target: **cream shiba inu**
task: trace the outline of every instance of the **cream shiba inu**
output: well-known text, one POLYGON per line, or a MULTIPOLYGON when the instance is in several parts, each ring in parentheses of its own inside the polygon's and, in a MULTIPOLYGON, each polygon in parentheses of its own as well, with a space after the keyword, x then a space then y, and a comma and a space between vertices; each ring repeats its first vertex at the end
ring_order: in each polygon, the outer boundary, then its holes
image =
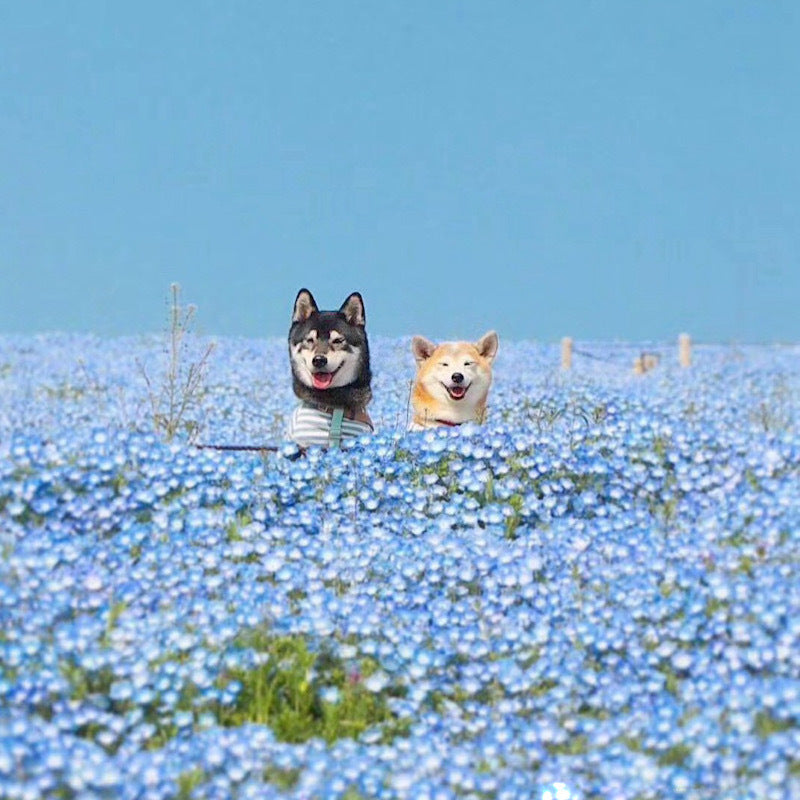
POLYGON ((409 429, 417 430, 444 425, 454 426, 469 422, 483 423, 486 415, 486 404, 492 378, 492 363, 498 350, 499 342, 497 334, 492 330, 475 343, 463 342, 446 342, 438 345, 420 336, 415 336, 412 341, 412 351, 417 363, 417 372, 412 390, 411 401, 413 416, 409 429))

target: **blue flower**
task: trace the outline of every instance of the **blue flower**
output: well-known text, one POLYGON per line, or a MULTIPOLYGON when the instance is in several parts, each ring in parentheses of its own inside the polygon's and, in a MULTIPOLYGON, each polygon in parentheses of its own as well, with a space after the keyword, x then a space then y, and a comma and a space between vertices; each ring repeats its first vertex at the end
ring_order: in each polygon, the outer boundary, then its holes
MULTIPOLYGON (((405 345, 377 341, 375 417, 386 429, 341 451, 237 455, 164 444, 148 432, 145 416, 120 424, 111 406, 26 392, 12 380, 0 424, 0 504, 8 523, 0 533, 0 698, 0 795, 25 784, 40 794, 82 792, 89 796, 174 796, 181 781, 197 781, 197 796, 343 796, 351 788, 367 797, 448 797, 471 792, 506 798, 536 797, 563 784, 577 797, 615 791, 615 796, 772 793, 799 788, 791 766, 799 743, 800 601, 794 588, 800 529, 799 454, 796 407, 778 391, 773 417, 761 405, 770 386, 798 386, 797 362, 767 348, 734 363, 724 349, 709 348, 689 375, 666 365, 656 381, 634 379, 619 362, 552 380, 552 348, 511 343, 521 359, 497 364, 489 424, 406 435, 389 421, 401 419, 406 401, 388 366, 405 357, 405 345), (365 686, 411 726, 408 734, 386 741, 384 730, 369 730, 355 741, 279 743, 265 725, 224 728, 217 710, 248 699, 232 674, 269 665, 269 656, 242 645, 254 631, 304 637, 311 649, 332 650, 353 667, 368 659, 365 686)), ((208 394, 208 436, 259 439, 291 402, 283 383, 267 389, 247 352, 284 366, 285 345, 230 342, 208 394)), ((0 337, 0 355, 28 365, 25 385, 59 386, 75 348, 91 354, 90 374, 144 402, 132 359, 147 356, 145 343, 48 337, 31 343, 36 358, 0 337)), ((327 685, 321 699, 332 704, 339 690, 327 685)))

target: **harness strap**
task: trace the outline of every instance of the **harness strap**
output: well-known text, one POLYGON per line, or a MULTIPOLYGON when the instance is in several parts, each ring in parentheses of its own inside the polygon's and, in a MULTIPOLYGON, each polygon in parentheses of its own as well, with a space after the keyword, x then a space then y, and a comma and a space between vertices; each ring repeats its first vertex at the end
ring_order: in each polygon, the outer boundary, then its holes
MULTIPOLYGON (((338 407, 343 411, 345 419, 353 420, 357 422, 361 422, 367 425, 374 430, 374 426, 371 419, 365 409, 361 408, 349 411, 345 411, 342 407, 338 407)), ((326 405, 319 403, 306 400, 303 400, 301 404, 304 407, 318 410, 330 415, 335 413, 337 407, 326 405)))
POLYGON ((334 408, 332 415, 331 426, 329 438, 331 445, 337 448, 341 448, 342 429, 342 425, 344 417, 344 408, 334 408))

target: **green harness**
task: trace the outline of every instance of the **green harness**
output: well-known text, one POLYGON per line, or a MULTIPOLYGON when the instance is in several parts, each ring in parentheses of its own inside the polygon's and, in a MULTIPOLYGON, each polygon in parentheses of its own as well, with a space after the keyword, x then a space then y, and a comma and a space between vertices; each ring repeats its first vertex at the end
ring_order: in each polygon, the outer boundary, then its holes
POLYGON ((334 408, 332 414, 331 426, 329 438, 331 446, 338 448, 341 448, 342 427, 344 416, 344 408, 334 408))

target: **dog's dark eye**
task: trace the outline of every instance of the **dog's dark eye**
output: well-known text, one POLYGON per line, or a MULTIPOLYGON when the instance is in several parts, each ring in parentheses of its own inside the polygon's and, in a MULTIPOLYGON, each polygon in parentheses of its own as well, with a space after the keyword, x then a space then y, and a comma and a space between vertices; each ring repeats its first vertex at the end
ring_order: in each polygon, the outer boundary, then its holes
POLYGON ((440 366, 447 367, 449 366, 449 363, 447 362, 440 362, 440 366))
POLYGON ((465 361, 463 365, 466 367, 471 366, 475 363, 472 361, 465 361))

